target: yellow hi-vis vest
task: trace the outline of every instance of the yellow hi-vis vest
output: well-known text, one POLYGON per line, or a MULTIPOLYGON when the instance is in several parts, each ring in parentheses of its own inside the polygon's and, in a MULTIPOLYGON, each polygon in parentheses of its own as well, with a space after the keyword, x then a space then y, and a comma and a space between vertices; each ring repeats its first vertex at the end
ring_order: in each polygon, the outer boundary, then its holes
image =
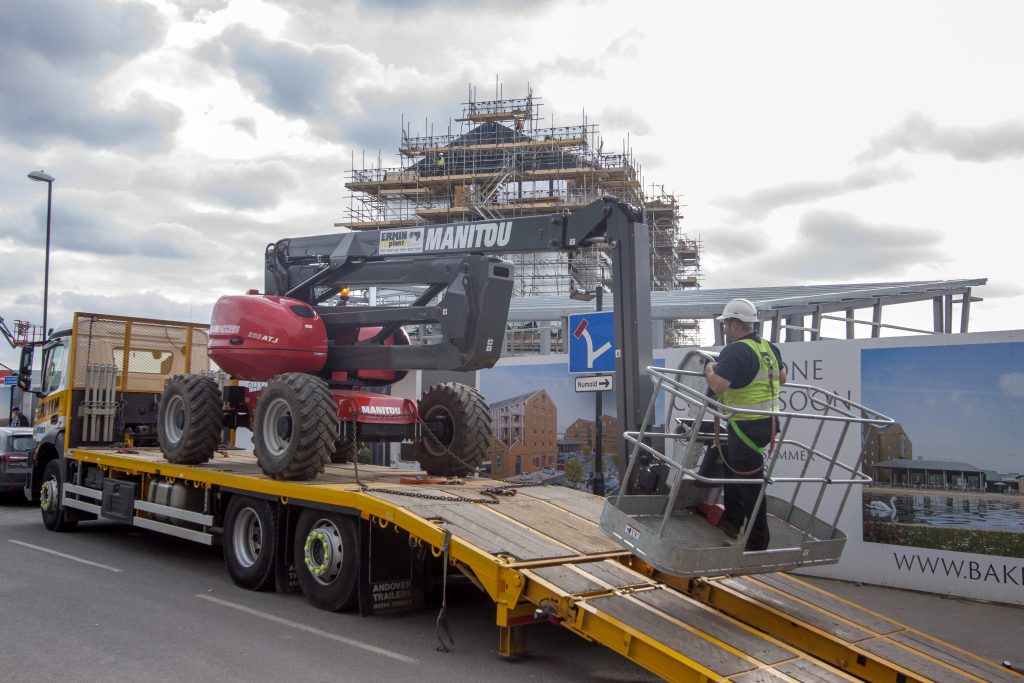
POLYGON ((769 344, 765 339, 754 340, 747 337, 738 341, 748 346, 755 354, 760 364, 755 378, 747 386, 740 388, 729 388, 719 396, 719 400, 728 407, 740 409, 728 412, 730 421, 762 419, 769 416, 742 412, 742 408, 767 411, 780 411, 778 378, 779 370, 776 357, 769 344))

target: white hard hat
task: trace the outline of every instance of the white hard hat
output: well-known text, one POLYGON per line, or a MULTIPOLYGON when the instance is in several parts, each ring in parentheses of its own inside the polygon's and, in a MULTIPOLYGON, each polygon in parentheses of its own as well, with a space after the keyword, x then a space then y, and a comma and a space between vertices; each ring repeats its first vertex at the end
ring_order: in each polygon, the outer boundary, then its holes
POLYGON ((744 322, 750 323, 754 323, 758 322, 758 315, 756 307, 749 300, 740 298, 730 301, 725 307, 722 314, 716 318, 719 322, 728 319, 737 319, 744 322))

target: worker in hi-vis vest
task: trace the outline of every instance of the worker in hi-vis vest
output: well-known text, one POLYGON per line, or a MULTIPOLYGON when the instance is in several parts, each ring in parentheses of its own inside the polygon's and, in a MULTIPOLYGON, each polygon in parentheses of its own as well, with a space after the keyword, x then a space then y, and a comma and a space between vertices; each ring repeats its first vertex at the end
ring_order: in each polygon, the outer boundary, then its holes
MULTIPOLYGON (((773 440, 776 428, 776 417, 764 413, 780 411, 779 387, 786 382, 786 374, 778 348, 757 334, 753 326, 758 320, 757 308, 747 299, 735 299, 727 304, 719 317, 727 344, 720 353, 717 362, 706 364, 705 375, 709 386, 723 405, 730 406, 726 447, 723 457, 725 478, 744 479, 762 478, 766 447, 773 440)), ((761 486, 750 484, 727 484, 724 488, 724 512, 718 525, 729 538, 735 538, 747 520, 752 524, 745 549, 749 551, 767 550, 770 538, 765 504, 757 506, 761 486)))

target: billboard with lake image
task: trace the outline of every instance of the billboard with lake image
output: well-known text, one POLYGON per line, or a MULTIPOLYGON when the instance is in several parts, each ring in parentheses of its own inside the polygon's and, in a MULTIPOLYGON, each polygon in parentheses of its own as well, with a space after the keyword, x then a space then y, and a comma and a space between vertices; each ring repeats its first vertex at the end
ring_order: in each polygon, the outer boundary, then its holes
POLYGON ((877 483, 863 493, 864 542, 869 542, 1024 559, 1024 499, 1020 490, 1024 449, 1020 420, 1024 413, 1024 342, 993 343, 865 349, 861 356, 862 400, 870 406, 897 417, 905 434, 879 448, 870 473, 877 483))

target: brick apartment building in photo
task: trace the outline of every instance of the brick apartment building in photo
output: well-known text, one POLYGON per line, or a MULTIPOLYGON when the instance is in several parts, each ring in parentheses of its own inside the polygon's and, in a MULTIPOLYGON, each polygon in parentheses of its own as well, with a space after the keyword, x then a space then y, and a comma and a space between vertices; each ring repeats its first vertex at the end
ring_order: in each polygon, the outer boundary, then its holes
POLYGON ((492 476, 499 479, 555 465, 557 456, 557 408, 547 392, 543 389, 507 399, 490 405, 494 434, 490 455, 492 476))
MULTIPOLYGON (((595 421, 589 421, 581 418, 576 420, 565 429, 565 439, 579 442, 582 448, 589 448, 592 454, 596 444, 596 436, 595 421)), ((619 448, 620 428, 616 419, 607 415, 602 415, 602 439, 604 455, 614 455, 618 453, 619 448)))

